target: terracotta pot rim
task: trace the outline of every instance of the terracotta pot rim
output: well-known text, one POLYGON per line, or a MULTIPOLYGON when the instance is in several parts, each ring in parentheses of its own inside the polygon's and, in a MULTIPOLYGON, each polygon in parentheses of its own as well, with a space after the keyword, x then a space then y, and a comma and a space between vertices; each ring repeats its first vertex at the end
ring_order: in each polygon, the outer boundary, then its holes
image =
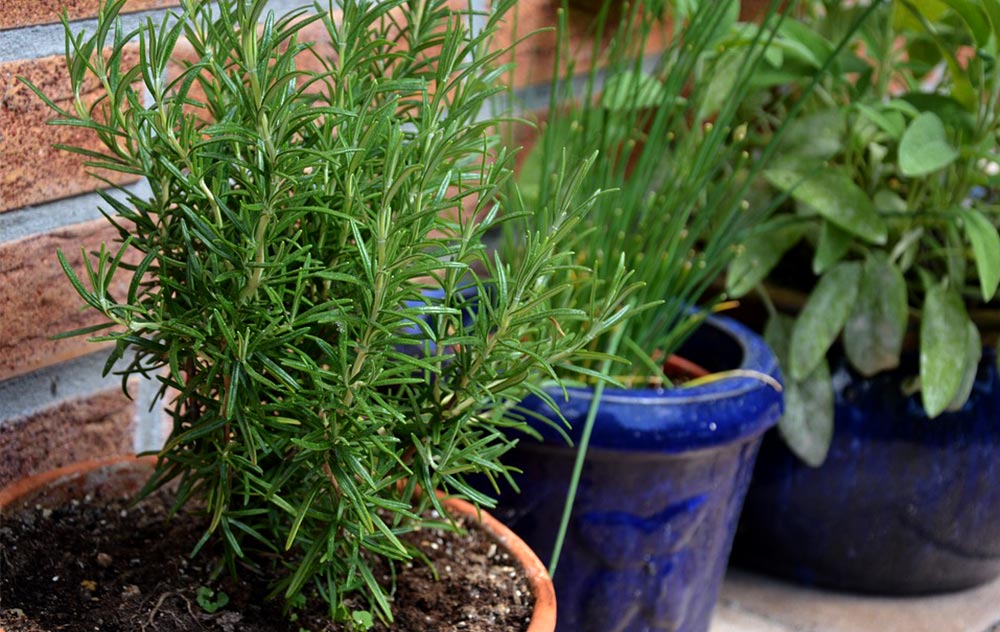
POLYGON ((445 504, 454 515, 460 515, 475 521, 501 545, 518 563, 524 571, 535 600, 530 623, 527 632, 551 632, 555 630, 556 618, 556 596, 552 581, 545 566, 530 547, 518 536, 506 526, 489 513, 461 499, 451 498, 445 500, 445 504))
MULTIPOLYGON (((462 516, 477 523, 503 547, 523 568, 535 601, 527 632, 554 632, 556 620, 556 599, 553 584, 543 563, 524 541, 489 513, 463 500, 448 497, 444 503, 455 516, 462 516)), ((86 460, 19 479, 0 489, 0 512, 35 496, 43 489, 65 482, 81 479, 93 471, 114 466, 134 464, 155 464, 155 457, 116 456, 104 458, 86 460)))
POLYGON ((83 476, 90 471, 123 463, 134 462, 154 462, 153 457, 112 456, 104 458, 83 460, 54 469, 48 470, 22 478, 16 480, 0 489, 0 511, 20 502, 47 487, 53 486, 64 481, 69 481, 83 476))

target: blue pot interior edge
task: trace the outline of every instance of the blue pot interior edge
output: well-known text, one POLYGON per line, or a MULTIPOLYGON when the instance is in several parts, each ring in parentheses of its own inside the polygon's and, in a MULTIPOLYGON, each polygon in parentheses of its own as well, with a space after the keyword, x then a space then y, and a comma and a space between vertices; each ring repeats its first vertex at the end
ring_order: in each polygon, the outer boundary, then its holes
MULTIPOLYGON (((731 376, 689 387, 628 389, 606 388, 603 393, 590 441, 590 449, 605 450, 680 452, 717 446, 740 440, 755 438, 777 423, 783 411, 783 394, 773 386, 757 378, 731 376)), ((735 369, 764 373, 780 383, 782 379, 776 358, 760 336, 732 319, 713 315, 692 335, 679 351, 679 355, 702 366, 712 373, 735 369)), ((592 388, 568 387, 564 398, 562 389, 554 386, 545 389, 557 404, 570 427, 568 429, 539 397, 530 395, 518 406, 531 412, 523 418, 542 438, 545 443, 566 444, 563 435, 537 415, 563 427, 575 446, 579 442, 593 394, 592 388)), ((535 437, 523 437, 523 441, 535 441, 535 437)))

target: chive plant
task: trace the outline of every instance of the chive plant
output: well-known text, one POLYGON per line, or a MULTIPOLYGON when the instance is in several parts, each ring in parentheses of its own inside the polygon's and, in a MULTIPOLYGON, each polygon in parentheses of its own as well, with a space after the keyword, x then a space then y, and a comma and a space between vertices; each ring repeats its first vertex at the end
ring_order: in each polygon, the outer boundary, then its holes
MULTIPOLYGON (((788 18, 773 1, 755 26, 737 22, 740 2, 637 0, 631 3, 603 2, 595 20, 595 35, 588 68, 578 72, 572 61, 567 37, 570 3, 564 1, 558 30, 560 40, 548 107, 537 143, 527 157, 519 182, 526 207, 544 206, 560 193, 556 180, 542 165, 571 164, 595 153, 599 156, 581 191, 604 190, 589 211, 576 245, 578 263, 592 270, 591 277, 581 280, 579 271, 566 270, 562 277, 574 280, 576 291, 563 295, 566 308, 586 304, 609 287, 621 268, 631 270, 640 289, 630 297, 639 315, 593 342, 594 350, 618 352, 627 362, 605 365, 595 359, 592 368, 605 367, 628 386, 653 386, 669 383, 661 368, 664 361, 726 296, 716 283, 747 234, 769 214, 775 203, 749 204, 748 185, 773 153, 774 143, 751 154, 746 137, 748 122, 739 120, 740 104, 757 90, 752 78, 770 56, 781 54, 772 43, 788 18), (665 51, 651 45, 654 36, 670 30, 665 51), (706 309, 690 311, 699 304, 706 309)), ((838 47, 822 58, 817 76, 826 72, 834 62, 838 47)), ((516 233, 503 241, 512 253, 520 246, 516 233)))
POLYGON ((34 89, 56 112, 55 124, 84 127, 101 140, 103 151, 64 147, 85 156, 97 177, 109 171, 141 176, 150 184, 148 196, 121 188, 122 197, 103 193, 105 217, 117 228, 120 241, 89 254, 85 274, 77 276, 60 253, 61 264, 80 297, 103 316, 103 323, 65 335, 85 335, 115 345, 104 370, 158 379, 173 426, 145 493, 174 481, 178 508, 191 502, 211 518, 200 548, 212 537, 224 543, 224 564, 234 571, 238 560, 274 572, 274 594, 294 604, 313 593, 327 602, 333 619, 348 620, 344 596, 361 593, 371 611, 391 621, 388 591, 372 574, 375 557, 407 561, 416 553, 398 536, 428 520, 425 509, 448 513, 431 489, 488 505, 492 502, 465 483, 469 474, 504 475, 501 457, 512 444, 501 431, 516 422, 504 413, 546 376, 586 369, 591 342, 627 316, 628 275, 586 306, 566 307, 561 297, 574 289, 565 271, 588 275, 567 250, 595 197, 578 190, 589 163, 559 172, 554 194, 533 212, 546 228, 520 234, 517 267, 484 248, 483 237, 503 222, 525 222, 517 212, 502 215, 512 158, 497 142, 498 118, 483 115, 503 73, 489 39, 514 0, 501 0, 485 15, 450 8, 446 0, 353 0, 276 17, 261 0, 183 1, 181 10, 127 31, 118 17, 125 0, 104 1, 93 33, 74 33, 64 17, 74 102, 65 110, 34 89), (83 98, 84 86, 98 86, 96 100, 83 98), (319 44, 302 35, 320 31, 319 44), (137 40, 138 57, 125 52, 137 40))
MULTIPOLYGON (((594 200, 575 242, 577 269, 565 268, 556 276, 574 289, 559 296, 560 308, 571 309, 600 302, 605 292, 616 292, 625 270, 636 289, 627 297, 634 316, 590 342, 594 356, 584 363, 583 377, 609 375, 626 387, 661 387, 670 383, 663 370, 664 362, 726 297, 718 280, 748 234, 770 214, 783 197, 755 205, 747 201, 750 185, 773 153, 785 130, 780 123, 769 144, 752 153, 746 138, 749 121, 739 120, 740 105, 757 90, 753 77, 780 52, 773 44, 792 8, 772 0, 755 25, 738 24, 739 0, 638 0, 626 3, 604 0, 597 13, 589 67, 577 76, 567 37, 570 2, 563 0, 549 104, 537 143, 522 167, 519 182, 521 195, 514 198, 526 208, 546 207, 565 192, 557 172, 550 174, 549 167, 598 157, 579 191, 605 191, 594 200), (666 31, 671 31, 665 49, 658 53, 650 43, 666 31), (600 353, 613 354, 624 362, 613 362, 600 353)), ((606 380, 596 380, 577 453, 549 571, 555 574, 606 380)), ((829 71, 847 38, 821 56, 816 78, 829 71)), ((519 234, 508 229, 501 250, 516 258, 522 242, 519 234)), ((704 379, 714 379, 737 374, 772 382, 771 377, 733 369, 704 379)), ((544 230, 549 219, 540 213, 532 218, 537 229, 544 230)), ((801 100, 788 106, 793 115, 799 109, 801 100)), ((808 94, 815 86, 815 79, 799 95, 808 94)), ((871 8, 848 31, 857 29, 871 8)), ((545 400, 554 411, 558 404, 545 400)))

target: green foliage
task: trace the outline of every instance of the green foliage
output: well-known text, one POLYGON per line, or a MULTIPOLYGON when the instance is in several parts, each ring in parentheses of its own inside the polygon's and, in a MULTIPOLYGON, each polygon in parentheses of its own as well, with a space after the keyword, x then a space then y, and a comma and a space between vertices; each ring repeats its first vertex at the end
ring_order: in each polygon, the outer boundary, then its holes
POLYGON ((488 44, 511 0, 498 2, 487 16, 452 10, 446 1, 344 0, 338 19, 319 9, 275 17, 262 0, 184 1, 180 12, 125 32, 117 16, 125 0, 104 3, 93 34, 75 34, 65 20, 73 92, 100 85, 95 103, 78 98, 54 123, 84 128, 102 140, 105 153, 66 147, 88 157, 93 170, 139 174, 150 184, 149 198, 126 192, 124 202, 103 193, 107 219, 119 229, 120 245, 88 256, 86 274, 79 279, 59 255, 75 290, 106 322, 79 332, 115 344, 106 371, 123 363, 122 382, 137 374, 158 378, 174 426, 146 491, 176 481, 179 507, 193 500, 211 519, 205 538, 221 539, 232 571, 238 558, 274 574, 274 593, 296 606, 305 592, 328 601, 331 616, 350 621, 345 595, 360 592, 376 615, 391 620, 389 598, 373 572, 374 557, 409 560, 414 552, 400 539, 429 507, 448 515, 432 489, 490 504, 465 482, 469 474, 506 475, 500 458, 512 446, 501 430, 518 423, 504 413, 543 377, 574 371, 593 340, 626 316, 620 287, 606 292, 601 303, 567 307, 564 297, 575 290, 564 270, 577 266, 568 247, 592 201, 576 194, 587 165, 558 175, 564 191, 535 210, 546 229, 521 235, 517 265, 488 252, 482 240, 504 220, 498 212, 510 177, 511 155, 498 145, 498 119, 481 114, 498 90, 500 52, 488 44), (192 49, 172 74, 171 60, 182 34, 192 49), (319 28, 329 42, 316 44, 299 39, 307 26, 319 28), (127 42, 140 42, 137 63, 122 54, 127 42), (466 289, 477 291, 472 320, 466 289))
MULTIPOLYGON (((751 81, 785 20, 771 8, 760 30, 738 23, 738 2, 687 2, 680 3, 603 3, 594 32, 611 31, 608 38, 594 37, 589 66, 577 76, 566 39, 569 5, 560 12, 560 48, 547 116, 540 124, 540 136, 521 172, 522 207, 526 209, 548 204, 563 190, 549 167, 599 156, 581 191, 601 191, 576 239, 577 261, 593 270, 592 276, 568 267, 556 277, 577 282, 578 291, 564 296, 565 307, 585 307, 618 285, 626 271, 632 270, 630 299, 638 315, 625 323, 619 352, 629 363, 610 367, 623 382, 639 386, 665 382, 661 366, 723 296, 712 284, 731 261, 743 236, 769 214, 769 207, 750 204, 745 194, 754 175, 766 165, 769 156, 749 156, 745 125, 739 117, 738 106, 755 88, 751 81), (653 34, 672 30, 665 52, 654 54, 653 34), (699 303, 707 309, 693 313, 689 309, 699 303)), ((816 74, 825 72, 835 46, 816 53, 816 74)), ((593 351, 609 350, 610 335, 594 342, 593 351)), ((745 266, 751 279, 755 268, 765 267, 758 261, 745 266)), ((509 252, 519 247, 515 238, 506 245, 509 252)), ((761 248, 755 256, 768 258, 768 248, 761 248)))
POLYGON ((909 124, 900 139, 898 149, 899 172, 905 177, 918 177, 939 171, 953 162, 958 158, 958 151, 950 145, 941 119, 933 112, 928 111, 920 114, 909 124))
POLYGON ((226 593, 221 591, 217 595, 214 590, 206 586, 200 586, 196 592, 196 601, 201 608, 207 613, 212 614, 225 607, 230 601, 229 597, 226 593))
POLYGON ((352 614, 352 622, 357 630, 366 631, 371 629, 374 625, 374 619, 371 613, 366 611, 354 611, 352 614))
MULTIPOLYGON (((921 350, 920 355, 920 369, 922 380, 922 401, 929 416, 935 416, 943 412, 958 395, 965 377, 970 335, 978 341, 978 331, 970 322, 961 298, 954 289, 942 284, 928 288, 924 302, 920 327, 921 350)), ((975 359, 978 365, 978 352, 975 359)))
POLYGON ((814 211, 826 221, 824 225, 831 224, 853 234, 857 238, 877 244, 884 244, 887 238, 887 226, 877 213, 869 197, 845 175, 834 171, 807 174, 804 169, 776 169, 765 172, 765 177, 772 185, 781 190, 789 191, 794 199, 814 211))
POLYGON ((857 296, 862 266, 856 262, 842 262, 822 276, 797 320, 792 332, 790 341, 788 369, 789 377, 793 380, 803 379, 814 371, 821 361, 848 319, 857 296))
POLYGON ((850 362, 867 376, 897 366, 903 345, 908 315, 906 282, 901 270, 876 253, 864 261, 862 275, 858 281, 856 304, 844 326, 843 335, 844 350, 850 362))
MULTIPOLYGON (((833 428, 832 416, 813 414, 817 410, 823 410, 833 407, 833 393, 829 387, 830 371, 828 361, 823 357, 812 371, 800 380, 786 380, 784 387, 785 413, 779 421, 778 428, 780 434, 789 445, 807 464, 818 465, 823 462, 829 449, 833 428)), ((769 320, 764 332, 765 341, 771 346, 781 364, 787 367, 789 362, 789 346, 794 320, 783 314, 777 314, 769 320)))
MULTIPOLYGON (((909 316, 919 320, 921 395, 929 417, 962 407, 968 397, 981 354, 980 335, 969 314, 994 309, 1000 277, 1000 215, 995 176, 1000 115, 1000 3, 939 0, 872 3, 876 9, 837 61, 845 73, 831 73, 797 116, 773 95, 809 84, 810 66, 787 52, 833 44, 864 9, 830 1, 804 3, 797 22, 803 28, 783 30, 770 46, 784 54, 770 54, 754 82, 765 88, 744 103, 744 113, 756 121, 751 133, 762 146, 776 135, 773 122, 792 118, 775 165, 767 171, 757 196, 790 198, 777 216, 747 239, 745 250, 730 269, 728 287, 735 296, 745 294, 765 278, 809 292, 809 298, 789 334, 789 363, 785 365, 793 384, 815 377, 811 372, 833 339, 842 333, 846 358, 865 376, 898 366, 909 316), (818 283, 798 270, 809 253, 818 283), (844 278, 844 266, 860 266, 863 272, 844 278)), ((793 445, 814 445, 830 438, 826 429, 833 419, 832 400, 824 396, 819 407, 801 410, 800 415, 829 417, 814 433, 806 419, 783 422, 793 445)), ((798 453, 814 465, 821 450, 810 449, 798 453)))

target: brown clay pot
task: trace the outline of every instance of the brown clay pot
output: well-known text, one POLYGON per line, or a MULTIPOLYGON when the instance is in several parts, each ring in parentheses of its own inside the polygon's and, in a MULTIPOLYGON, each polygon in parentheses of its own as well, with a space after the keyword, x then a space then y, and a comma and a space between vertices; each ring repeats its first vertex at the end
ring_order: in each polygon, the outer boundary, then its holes
MULTIPOLYGON (((141 488, 149 477, 155 462, 154 458, 113 457, 104 459, 89 460, 21 479, 0 490, 0 514, 38 505, 51 508, 86 496, 116 498, 133 495, 141 488)), ((454 517, 463 516, 470 522, 476 522, 498 542, 523 568, 535 599, 531 620, 527 632, 554 632, 556 621, 556 600, 552 581, 545 567, 534 552, 518 536, 489 514, 462 500, 446 499, 445 504, 454 517)))

